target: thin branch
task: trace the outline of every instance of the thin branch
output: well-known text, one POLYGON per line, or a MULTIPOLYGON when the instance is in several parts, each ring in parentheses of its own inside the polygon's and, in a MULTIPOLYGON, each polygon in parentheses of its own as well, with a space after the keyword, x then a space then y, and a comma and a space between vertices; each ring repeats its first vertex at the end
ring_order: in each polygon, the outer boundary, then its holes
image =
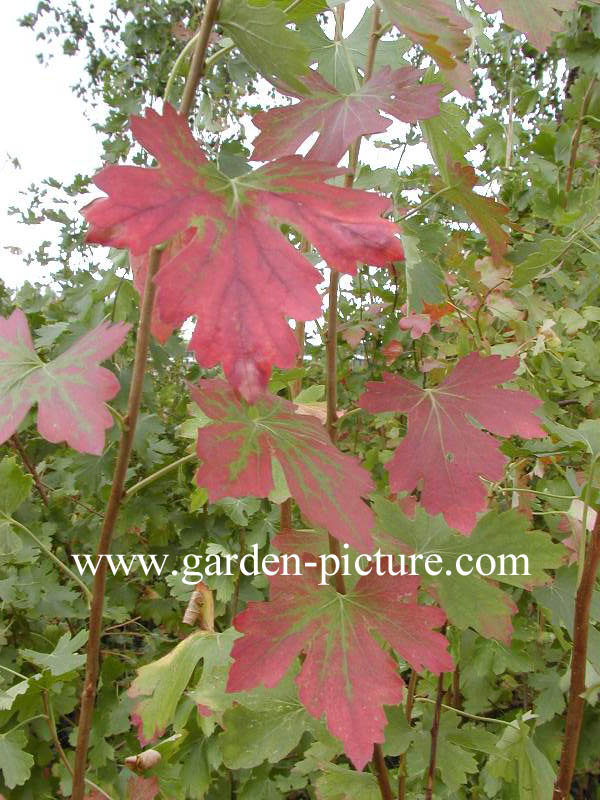
POLYGON ((571 143, 568 172, 565 187, 567 195, 570 190, 572 185, 579 146, 585 118, 587 114, 591 101, 596 82, 596 78, 594 75, 591 80, 583 101, 579 119, 571 143))
POLYGON ((147 477, 143 479, 127 490, 124 495, 124 499, 128 499, 140 491, 179 467, 196 459, 197 457, 195 453, 193 454, 189 454, 169 464, 147 477))
POLYGON ((35 465, 30 461, 24 448, 20 441, 17 432, 9 439, 18 453, 26 468, 33 477, 34 483, 44 505, 48 506, 49 502, 47 494, 37 472, 35 465))
POLYGON ((31 537, 48 558, 52 560, 61 571, 77 584, 82 591, 89 606, 92 602, 92 594, 84 582, 41 541, 31 530, 21 523, 11 517, 0 514, 0 517, 4 517, 9 524, 13 525, 31 537))
POLYGON ((199 82, 204 72, 206 55, 211 33, 217 14, 219 4, 219 0, 207 0, 200 28, 198 33, 198 37, 184 91, 180 109, 180 113, 187 118, 194 103, 199 82))
MULTIPOLYGON (((405 713, 408 724, 411 725, 412 721, 412 713, 414 704, 415 694, 418 678, 418 672, 412 668, 408 685, 405 707, 405 713)), ((399 763, 398 782, 398 800, 406 800, 406 759, 407 753, 405 752, 400 755, 399 763)))
MULTIPOLYGON (((149 264, 141 311, 125 427, 121 439, 111 488, 97 550, 98 556, 109 553, 116 524, 123 498, 123 491, 132 449, 135 430, 140 408, 150 335, 150 331, 155 292, 154 276, 159 269, 161 252, 154 248, 150 252, 149 264)), ((85 788, 85 775, 90 733, 94 709, 99 668, 100 647, 107 569, 107 561, 103 558, 94 577, 85 678, 82 694, 73 780, 72 800, 83 800, 85 788)))
POLYGON ((379 787, 382 800, 393 800, 393 794, 385 761, 382 748, 380 744, 375 744, 372 762, 373 769, 378 782, 379 787))
POLYGON ((566 723, 558 775, 554 789, 553 800, 566 800, 570 795, 570 791, 581 732, 585 703, 584 695, 590 620, 590 609, 600 558, 600 514, 597 519, 586 549, 583 573, 576 595, 574 622, 573 647, 571 661, 571 674, 566 723))
POLYGON ((444 673, 441 673, 438 679, 437 692, 434 715, 431 731, 431 737, 430 758, 426 784, 425 800, 433 800, 433 796, 435 773, 437 758, 437 749, 441 714, 443 690, 443 685, 444 673))

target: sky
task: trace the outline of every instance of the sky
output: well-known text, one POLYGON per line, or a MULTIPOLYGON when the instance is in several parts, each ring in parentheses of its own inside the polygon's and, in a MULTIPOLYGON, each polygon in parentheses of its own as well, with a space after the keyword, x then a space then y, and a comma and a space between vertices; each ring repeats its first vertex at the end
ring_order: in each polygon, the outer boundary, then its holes
MULTIPOLYGON (((18 253, 11 252, 11 248, 20 248, 24 253, 35 249, 44 238, 51 238, 57 227, 52 222, 28 227, 6 212, 10 206, 19 204, 19 193, 32 183, 49 176, 70 182, 76 174, 94 174, 101 166, 101 138, 84 115, 84 103, 70 90, 83 66, 83 58, 58 55, 47 65, 41 65, 35 56, 39 49, 33 31, 19 26, 18 18, 36 8, 38 0, 4 0, 0 5, 0 30, 4 33, 0 55, 0 72, 3 76, 3 103, 10 113, 5 113, 0 128, 0 212, 3 221, 0 227, 0 277, 8 286, 16 288, 26 281, 45 281, 48 270, 36 264, 25 265, 18 253), (15 169, 10 161, 17 158, 22 169, 15 169)), ((396 154, 377 149, 367 142, 361 151, 361 160, 368 160, 372 166, 392 165, 397 159, 396 154)), ((370 0, 349 0, 346 6, 345 35, 352 30, 370 4, 370 0)), ((111 0, 93 0, 96 20, 100 22, 111 0)), ((421 163, 429 159, 424 147, 420 152, 411 154, 413 159, 421 163)), ((401 134, 396 122, 384 138, 390 139, 401 134)), ((80 0, 85 13, 90 8, 90 0, 80 0)))

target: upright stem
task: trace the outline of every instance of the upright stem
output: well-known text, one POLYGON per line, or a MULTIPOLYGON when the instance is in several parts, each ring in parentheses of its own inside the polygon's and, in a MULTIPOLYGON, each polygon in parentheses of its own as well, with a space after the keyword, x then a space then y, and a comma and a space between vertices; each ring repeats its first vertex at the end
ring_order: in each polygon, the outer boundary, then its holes
POLYGON ((578 123, 571 142, 569 165, 565 188, 566 194, 570 191, 574 175, 575 168, 578 150, 584 123, 591 101, 596 82, 595 75, 591 80, 583 101, 578 123))
POLYGON ((184 116, 188 116, 194 103, 198 85, 204 71, 206 54, 212 29, 216 19, 219 4, 219 0, 207 0, 202 20, 198 34, 198 39, 196 43, 188 76, 185 86, 180 109, 180 113, 184 116))
MULTIPOLYGON (((405 713, 408 724, 411 725, 412 719, 412 714, 416 689, 418 678, 418 674, 416 670, 412 669, 408 685, 405 707, 405 713)), ((398 787, 398 800, 406 800, 406 752, 400 755, 399 764, 398 787)))
POLYGON ((558 774, 554 789, 553 800, 565 800, 569 797, 581 731, 585 704, 584 694, 589 630, 590 624, 590 609, 600 558, 600 515, 599 513, 586 549, 583 574, 577 591, 575 608, 573 646, 571 661, 571 676, 566 724, 558 774))
MULTIPOLYGON (((155 293, 154 277, 160 266, 161 252, 154 247, 150 252, 147 278, 143 296, 126 420, 126 424, 122 433, 110 494, 107 505, 97 551, 99 555, 109 553, 116 523, 124 496, 124 488, 141 401, 150 335, 155 293)), ((99 668, 100 646, 107 568, 106 559, 102 560, 94 578, 85 679, 82 695, 73 778, 72 800, 83 800, 85 788, 85 774, 90 733, 94 709, 99 668)), ((202 74, 211 31, 217 14, 219 0, 207 0, 190 69, 186 83, 180 111, 186 117, 192 108, 197 87, 202 74)))
POLYGON ((431 731, 431 738, 430 759, 427 777, 425 800, 432 800, 433 794, 437 756, 437 749, 441 714, 443 691, 443 682, 444 674, 441 673, 438 680, 437 692, 435 706, 434 716, 431 731))
POLYGON ((393 800, 393 794, 385 762, 382 748, 380 744, 375 744, 372 764, 378 783, 382 799, 383 800, 393 800))
MULTIPOLYGON (((150 254, 148 273, 143 297, 125 428, 122 435, 111 488, 97 550, 98 555, 109 553, 116 523, 124 496, 124 486, 141 402, 143 383, 146 366, 155 289, 153 278, 159 268, 161 252, 153 248, 150 254)), ((73 778, 72 800, 83 800, 85 788, 85 774, 90 733, 94 709, 99 668, 100 645, 107 569, 107 561, 102 559, 93 581, 86 669, 81 704, 73 778)))
MULTIPOLYGON (((326 369, 327 429, 333 445, 337 443, 337 336, 339 273, 332 267, 328 295, 328 318, 326 349, 326 369)), ((373 753, 372 768, 378 782, 382 800, 394 800, 381 745, 375 744, 373 753)), ((368 80, 372 73, 378 39, 379 20, 380 12, 376 6, 373 13, 373 21, 364 79, 368 80)), ((349 150, 349 170, 344 182, 347 189, 352 187, 358 162, 360 143, 360 137, 349 150)), ((344 7, 336 8, 336 27, 335 36, 338 40, 342 38, 344 7)), ((329 534, 328 539, 330 553, 336 556, 341 562, 341 550, 339 541, 329 534)), ((337 592, 344 595, 346 591, 343 574, 339 570, 334 577, 334 585, 337 592)))

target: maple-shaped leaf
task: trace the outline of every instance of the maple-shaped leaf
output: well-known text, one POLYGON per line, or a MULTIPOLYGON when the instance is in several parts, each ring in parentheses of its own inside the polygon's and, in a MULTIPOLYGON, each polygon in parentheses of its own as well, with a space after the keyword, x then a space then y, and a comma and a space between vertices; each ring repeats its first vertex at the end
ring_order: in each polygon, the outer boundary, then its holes
POLYGON ((498 356, 483 357, 476 353, 472 353, 459 361, 453 372, 436 387, 423 389, 396 375, 386 374, 382 382, 370 382, 360 401, 361 408, 373 413, 395 411, 408 415, 408 432, 385 467, 389 471, 391 489, 395 492, 412 492, 422 481, 421 504, 431 514, 442 513, 448 524, 468 535, 475 525, 477 513, 486 507, 487 490, 479 477, 498 482, 503 477, 506 460, 493 436, 476 426, 480 425, 488 431, 503 436, 519 435, 528 438, 546 436, 534 412, 542 402, 523 390, 505 390, 496 386, 511 379, 520 362, 518 357, 503 359, 498 356))
POLYGON ((474 92, 470 84, 471 70, 466 64, 459 60, 472 41, 464 32, 472 26, 465 18, 458 14, 455 5, 442 0, 381 0, 376 0, 392 22, 415 43, 421 45, 425 50, 437 63, 442 74, 451 85, 467 97, 474 98, 474 92))
POLYGON ((567 12, 573 10, 577 5, 577 0, 478 0, 479 5, 488 13, 502 12, 504 23, 524 33, 533 46, 541 52, 545 51, 552 41, 552 34, 564 29, 565 23, 557 11, 567 12))
POLYGON ((397 705, 402 699, 404 685, 395 661, 370 634, 375 632, 418 672, 427 669, 437 674, 454 668, 445 637, 432 629, 443 625, 445 614, 436 607, 418 605, 416 600, 419 578, 414 576, 371 575, 360 579, 349 594, 340 595, 330 586, 319 586, 315 575, 277 575, 270 579, 270 602, 251 603, 234 621, 235 627, 245 635, 233 645, 228 691, 242 691, 261 685, 275 687, 301 652, 305 655, 297 680, 300 701, 314 717, 325 715, 328 730, 344 742, 346 753, 357 768, 362 769, 372 756, 374 742, 383 742, 386 720, 383 705, 397 705))
POLYGON ((500 263, 507 249, 510 236, 501 226, 509 224, 507 215, 509 208, 490 197, 486 197, 472 190, 478 183, 477 176, 473 167, 469 164, 453 163, 449 161, 447 166, 448 178, 453 182, 451 187, 445 186, 442 181, 437 179, 432 183, 436 191, 443 190, 446 199, 464 209, 468 216, 488 239, 492 260, 496 263, 500 263))
POLYGON ((315 160, 336 165, 352 143, 361 135, 383 132, 392 124, 391 120, 381 116, 380 110, 404 122, 414 122, 437 115, 440 109, 440 84, 419 84, 418 80, 424 71, 408 67, 395 70, 385 66, 369 80, 351 92, 342 92, 327 82, 318 72, 312 71, 303 80, 311 92, 304 96, 286 88, 285 94, 301 99, 299 103, 261 112, 252 119, 261 132, 254 142, 253 159, 263 161, 294 154, 302 143, 317 130, 318 136, 307 156, 315 160))
POLYGON ((314 416, 295 413, 295 405, 281 398, 264 392, 252 407, 237 396, 224 380, 202 380, 198 387, 190 387, 192 397, 201 409, 214 423, 198 430, 197 451, 201 464, 196 476, 197 483, 206 489, 211 502, 227 497, 267 497, 274 487, 272 459, 276 458, 283 471, 290 491, 300 509, 314 525, 323 527, 340 540, 368 549, 372 543, 373 514, 362 498, 370 494, 374 487, 370 476, 354 457, 342 453, 334 447, 321 423, 314 416))
POLYGON ((531 531, 526 517, 514 510, 501 513, 489 512, 479 520, 470 538, 466 539, 448 527, 441 516, 431 517, 419 506, 409 515, 396 504, 377 496, 373 504, 378 524, 375 533, 376 543, 384 553, 422 554, 423 559, 415 562, 416 569, 421 575, 423 588, 430 592, 448 616, 449 622, 463 630, 471 626, 487 639, 492 637, 508 643, 512 635, 512 616, 518 611, 510 596, 497 584, 504 584, 529 589, 550 582, 550 576, 544 571, 559 568, 564 558, 564 547, 553 542, 549 535, 540 531, 531 531), (441 560, 429 571, 424 560, 431 554, 438 554, 441 560), (478 575, 474 565, 481 556, 489 575, 478 575), (514 567, 524 575, 510 575, 514 567))
POLYGON ((341 173, 336 168, 297 157, 282 158, 257 170, 232 178, 220 172, 206 157, 194 139, 185 119, 166 103, 162 116, 148 109, 145 117, 133 117, 131 124, 134 135, 158 160, 160 167, 108 166, 97 175, 94 182, 110 196, 93 201, 82 211, 91 224, 87 241, 130 249, 133 255, 143 255, 149 248, 178 234, 185 236, 178 251, 169 253, 156 277, 158 310, 162 323, 179 326, 190 315, 198 317, 190 345, 202 366, 209 367, 221 362, 228 380, 249 400, 255 399, 266 386, 272 365, 293 367, 298 344, 285 316, 307 321, 320 315, 321 299, 315 288, 321 274, 295 249, 273 220, 285 222, 297 228, 313 244, 332 268, 354 274, 357 260, 381 267, 404 256, 394 223, 381 217, 391 203, 376 194, 330 186, 325 181, 341 173))
POLYGON ((119 392, 119 382, 113 373, 99 365, 120 347, 130 327, 125 324, 112 325, 104 323, 85 335, 66 351, 49 363, 42 362, 34 349, 26 317, 20 309, 16 309, 8 319, 0 318, 0 443, 4 442, 15 433, 31 407, 38 403, 38 429, 41 436, 53 443, 65 441, 77 451, 99 455, 103 451, 105 430, 113 425, 113 418, 104 405, 119 392))

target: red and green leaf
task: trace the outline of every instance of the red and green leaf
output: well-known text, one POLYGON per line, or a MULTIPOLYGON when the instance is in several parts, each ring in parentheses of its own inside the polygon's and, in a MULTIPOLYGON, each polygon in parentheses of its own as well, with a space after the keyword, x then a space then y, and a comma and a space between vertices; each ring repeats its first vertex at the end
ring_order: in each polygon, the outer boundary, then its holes
POLYGON ((158 160, 160 167, 108 166, 95 177, 96 185, 109 195, 90 203, 83 212, 91 226, 86 239, 91 242, 129 248, 134 256, 146 253, 152 247, 177 235, 184 236, 179 250, 168 254, 157 276, 159 319, 167 325, 178 325, 194 314, 198 320, 190 345, 202 366, 211 367, 220 362, 229 381, 249 400, 255 399, 266 386, 272 365, 292 367, 298 344, 285 316, 305 321, 319 316, 322 303, 315 287, 321 275, 292 245, 273 221, 290 223, 312 242, 329 265, 342 272, 355 273, 357 260, 380 267, 404 256, 394 223, 381 218, 390 201, 375 194, 330 186, 325 182, 340 173, 336 168, 295 157, 280 159, 253 172, 232 179, 217 170, 193 138, 185 119, 166 103, 162 116, 149 109, 144 117, 134 117, 131 124, 134 135, 158 160))
POLYGON ((470 68, 460 60, 470 44, 470 39, 464 32, 472 26, 469 22, 457 12, 454 3, 450 4, 442 0, 381 0, 376 1, 399 29, 415 43, 421 45, 425 50, 437 63, 442 74, 452 86, 466 96, 472 98, 474 94, 470 81, 472 76, 470 68))
POLYGON ((119 392, 119 383, 115 374, 98 365, 113 354, 122 344, 130 326, 123 324, 112 325, 103 323, 80 339, 66 351, 49 363, 43 362, 35 351, 26 317, 20 309, 16 309, 8 319, 0 318, 0 443, 4 442, 16 432, 31 407, 38 403, 38 429, 41 436, 53 443, 64 441, 78 451, 100 455, 104 448, 105 430, 112 426, 114 420, 104 404, 119 392))
POLYGON ((540 51, 545 51, 551 43, 553 34, 563 30, 565 26, 564 21, 557 12, 568 12, 577 7, 577 0, 478 0, 479 5, 488 13, 502 12, 504 23, 524 33, 533 46, 540 51))
POLYGON ((192 397, 202 410, 214 423, 198 430, 197 451, 201 464, 196 477, 197 483, 206 489, 211 503, 224 497, 267 496, 273 490, 272 458, 276 458, 281 465, 291 493, 303 514, 315 525, 322 527, 341 540, 368 549, 372 544, 373 515, 363 498, 369 495, 374 487, 370 476, 352 456, 342 453, 333 446, 324 428, 315 417, 296 413, 294 404, 265 392, 253 406, 238 398, 226 382, 216 379, 201 381, 198 387, 191 387, 192 397))
POLYGON ((360 402, 362 408, 373 413, 396 411, 407 415, 409 431, 386 466, 389 473, 391 489, 395 492, 411 492, 422 483, 421 504, 431 514, 443 513, 447 524, 468 535, 475 525, 477 513, 485 509, 487 490, 480 478, 497 481, 502 478, 507 458, 500 452, 499 444, 489 433, 505 436, 518 435, 528 438, 546 436, 539 419, 533 414, 542 402, 527 392, 497 388, 501 384, 510 380, 519 364, 517 357, 504 360, 498 356, 483 357, 476 353, 471 353, 459 362, 452 373, 434 388, 423 389, 396 375, 386 374, 382 382, 369 382, 360 402), (489 432, 476 427, 469 417, 489 432))
POLYGON ((299 103, 261 112, 253 118, 253 123, 262 131, 254 142, 253 159, 265 161, 294 154, 303 142, 316 131, 319 135, 307 155, 312 159, 336 165, 352 143, 360 136, 384 131, 392 124, 391 120, 381 116, 380 110, 404 122, 414 122, 437 115, 440 109, 440 84, 419 84, 418 80, 423 71, 408 67, 395 70, 385 66, 368 81, 352 92, 342 92, 323 79, 317 71, 302 79, 310 90, 310 94, 302 95, 286 89, 284 93, 300 99, 299 103))
POLYGON ((491 197, 486 197, 472 190, 478 183, 475 171, 472 166, 467 164, 453 163, 449 160, 447 167, 449 180, 453 181, 451 187, 445 187, 443 183, 437 179, 434 183, 434 187, 437 191, 445 189, 444 195, 448 200, 464 209, 468 216, 487 237, 493 261, 499 263, 506 252, 510 238, 508 233, 503 229, 502 225, 508 225, 508 208, 491 197))
POLYGON ((234 619, 235 627, 245 635, 233 645, 228 691, 241 691, 261 685, 273 687, 279 683, 300 653, 306 655, 297 679, 300 701, 316 719, 324 715, 330 732, 343 741, 346 753, 359 770, 371 759, 374 743, 382 742, 386 718, 383 705, 397 705, 402 700, 404 684, 395 661, 373 637, 372 632, 382 638, 417 671, 429 670, 437 674, 454 668, 445 637, 434 629, 443 625, 446 616, 439 608, 419 605, 416 600, 419 578, 413 576, 395 577, 388 575, 362 577, 350 593, 341 596, 331 586, 319 586, 314 575, 276 576, 270 579, 270 602, 252 604, 234 619))

